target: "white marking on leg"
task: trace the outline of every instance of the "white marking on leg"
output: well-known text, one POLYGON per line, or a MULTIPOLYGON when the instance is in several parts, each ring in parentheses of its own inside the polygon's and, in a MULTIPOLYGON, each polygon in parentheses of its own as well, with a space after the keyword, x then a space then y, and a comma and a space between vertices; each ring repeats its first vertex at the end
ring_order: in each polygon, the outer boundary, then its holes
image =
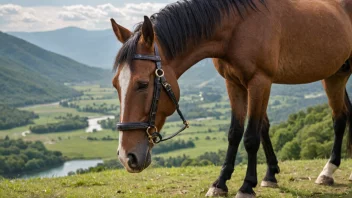
POLYGON ((352 181, 352 173, 349 178, 349 181, 352 181))
MULTIPOLYGON (((121 100, 120 103, 120 122, 123 122, 123 118, 125 110, 125 105, 127 92, 129 85, 131 77, 130 67, 126 64, 124 64, 123 66, 122 64, 122 69, 120 73, 118 78, 120 89, 120 95, 121 100)), ((119 155, 126 157, 125 154, 126 156, 125 150, 121 147, 122 143, 122 138, 123 132, 119 132, 119 155)))
POLYGON ((324 175, 328 177, 332 178, 333 174, 338 168, 337 166, 329 162, 325 165, 325 166, 323 170, 320 174, 319 177, 324 175))

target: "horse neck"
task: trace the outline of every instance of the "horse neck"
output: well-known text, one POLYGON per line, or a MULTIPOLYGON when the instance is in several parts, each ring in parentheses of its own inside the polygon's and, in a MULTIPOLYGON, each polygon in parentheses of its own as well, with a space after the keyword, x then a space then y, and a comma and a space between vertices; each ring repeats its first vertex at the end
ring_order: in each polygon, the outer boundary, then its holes
POLYGON ((171 60, 168 60, 166 64, 172 67, 178 79, 186 71, 200 61, 207 58, 223 58, 225 57, 229 42, 231 38, 234 28, 235 30, 236 23, 229 21, 224 20, 222 25, 216 28, 215 32, 211 38, 205 39, 200 42, 196 45, 187 46, 187 50, 183 53, 177 56, 171 60))

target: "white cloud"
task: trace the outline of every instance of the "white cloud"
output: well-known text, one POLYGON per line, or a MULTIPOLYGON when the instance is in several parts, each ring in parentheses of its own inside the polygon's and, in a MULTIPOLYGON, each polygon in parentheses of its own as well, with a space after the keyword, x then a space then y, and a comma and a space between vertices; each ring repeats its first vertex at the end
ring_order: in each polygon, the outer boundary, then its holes
POLYGON ((17 14, 21 11, 21 6, 16 5, 12 4, 7 4, 3 5, 0 5, 0 16, 8 15, 12 15, 17 14))
POLYGON ((75 5, 71 6, 66 6, 62 8, 66 11, 63 11, 67 13, 71 13, 74 15, 82 17, 80 18, 93 19, 97 19, 106 16, 106 13, 100 9, 95 7, 90 6, 78 5, 75 5))
POLYGON ((59 18, 65 21, 79 21, 84 20, 87 18, 82 15, 78 13, 76 13, 65 11, 63 11, 59 13, 59 18))
POLYGON ((23 12, 21 17, 23 18, 21 20, 26 23, 31 23, 40 22, 40 18, 39 20, 35 15, 28 12, 24 12, 24 14, 23 12))
POLYGON ((103 29, 110 28, 110 18, 114 18, 120 24, 128 28, 132 28, 137 23, 143 20, 143 15, 150 15, 157 12, 167 4, 160 3, 128 3, 122 6, 115 6, 109 3, 95 6, 85 5, 74 5, 58 7, 60 6, 49 6, 23 7, 18 5, 10 4, 0 5, 0 30, 7 31, 42 31, 56 29, 71 26, 75 26, 87 29, 103 29))

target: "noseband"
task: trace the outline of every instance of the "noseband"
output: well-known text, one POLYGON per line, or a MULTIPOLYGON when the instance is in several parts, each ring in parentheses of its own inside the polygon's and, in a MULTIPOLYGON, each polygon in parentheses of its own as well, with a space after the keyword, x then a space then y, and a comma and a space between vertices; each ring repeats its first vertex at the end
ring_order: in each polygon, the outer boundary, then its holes
POLYGON ((176 136, 190 126, 184 117, 180 109, 179 110, 179 105, 174 93, 172 90, 171 85, 166 81, 162 67, 161 63, 161 59, 159 55, 158 47, 155 45, 154 47, 155 55, 149 55, 135 54, 132 60, 142 60, 151 61, 155 62, 156 68, 155 73, 154 86, 153 97, 151 107, 149 114, 149 118, 148 122, 141 122, 119 123, 117 125, 117 129, 120 131, 126 131, 139 130, 141 129, 146 131, 148 138, 150 143, 155 144, 171 139, 176 136), (163 87, 167 94, 174 104, 179 115, 182 120, 184 125, 181 129, 170 136, 164 139, 159 132, 155 124, 157 109, 161 91, 161 87, 163 87))

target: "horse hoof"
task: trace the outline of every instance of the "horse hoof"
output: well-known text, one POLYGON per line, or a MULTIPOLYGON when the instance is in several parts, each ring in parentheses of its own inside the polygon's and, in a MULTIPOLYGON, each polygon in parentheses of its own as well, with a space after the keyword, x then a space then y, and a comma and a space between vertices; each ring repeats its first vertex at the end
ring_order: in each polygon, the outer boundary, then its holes
POLYGON ((213 187, 211 187, 206 194, 206 197, 226 197, 228 194, 229 193, 219 188, 213 187))
POLYGON ((330 177, 324 175, 320 175, 322 176, 319 176, 315 182, 316 184, 323 185, 328 185, 330 186, 334 184, 334 179, 330 177))
POLYGON ((239 191, 236 195, 235 198, 254 198, 257 197, 253 194, 251 194, 243 193, 239 191))
POLYGON ((261 187, 262 187, 277 188, 278 186, 278 184, 274 182, 268 181, 264 181, 264 179, 261 183, 261 187))

